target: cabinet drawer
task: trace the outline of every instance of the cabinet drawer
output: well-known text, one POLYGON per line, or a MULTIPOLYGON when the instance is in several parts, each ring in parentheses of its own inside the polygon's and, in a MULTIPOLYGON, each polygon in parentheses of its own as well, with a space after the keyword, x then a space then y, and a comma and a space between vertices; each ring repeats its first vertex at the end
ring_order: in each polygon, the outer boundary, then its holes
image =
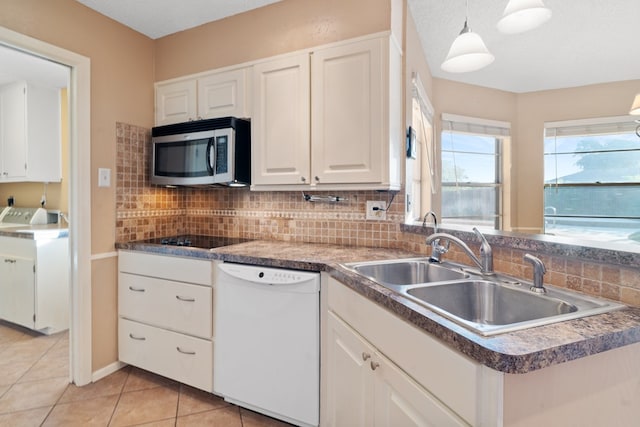
POLYGON ((120 318, 119 323, 119 359, 124 362, 192 386, 210 392, 213 388, 213 345, 212 341, 196 338, 120 318))
POLYGON ((118 311, 120 316, 152 325, 208 339, 212 338, 212 287, 193 285, 126 273, 119 273, 118 300, 119 304, 118 311))
POLYGON ((157 277, 169 280, 212 286, 212 261, 201 260, 150 254, 137 252, 119 251, 119 271, 153 277, 157 277))

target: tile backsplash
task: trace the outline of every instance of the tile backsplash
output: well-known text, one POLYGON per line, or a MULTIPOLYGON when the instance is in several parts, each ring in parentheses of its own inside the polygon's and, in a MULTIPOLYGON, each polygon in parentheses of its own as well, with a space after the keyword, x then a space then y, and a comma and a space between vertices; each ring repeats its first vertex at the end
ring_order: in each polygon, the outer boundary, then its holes
POLYGON ((367 200, 391 201, 392 194, 386 192, 364 191, 324 192, 313 191, 313 195, 337 195, 344 200, 336 203, 305 201, 302 192, 252 192, 248 189, 216 187, 208 188, 167 188, 151 185, 149 180, 150 172, 150 130, 118 122, 116 127, 117 149, 117 174, 116 195, 117 241, 131 241, 182 234, 218 235, 254 239, 267 239, 297 242, 329 243, 343 245, 381 247, 401 247, 399 224, 404 222, 402 196, 394 199, 388 211, 386 221, 365 220, 365 208, 367 200))
MULTIPOLYGON (((236 237, 258 239, 404 249, 425 255, 430 251, 424 244, 424 235, 403 231, 404 213, 404 201, 400 192, 391 204, 385 221, 365 220, 366 200, 391 201, 391 194, 387 192, 366 191, 312 192, 313 195, 337 195, 346 200, 336 203, 305 201, 302 192, 252 192, 247 189, 213 188, 166 188, 150 184, 150 129, 117 122, 116 127, 117 156, 116 175, 116 241, 123 242, 185 234, 236 237)), ((640 272, 638 267, 624 267, 574 258, 570 256, 551 255, 539 252, 532 252, 543 259, 547 268, 545 279, 547 283, 619 301, 631 305, 640 306, 640 272)), ((526 249, 496 246, 492 243, 494 250, 494 264, 496 271, 524 278, 531 278, 531 266, 521 261, 526 249)), ((452 247, 452 251, 446 255, 447 259, 468 263, 463 254, 452 247)), ((479 249, 472 236, 469 244, 475 252, 479 249)))

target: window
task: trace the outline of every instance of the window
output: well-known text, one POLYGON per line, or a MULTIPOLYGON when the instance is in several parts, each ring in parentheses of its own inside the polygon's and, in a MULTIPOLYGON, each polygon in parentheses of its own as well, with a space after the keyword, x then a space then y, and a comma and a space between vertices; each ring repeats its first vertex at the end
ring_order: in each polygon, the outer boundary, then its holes
POLYGON ((502 221, 502 158, 503 146, 509 135, 509 124, 507 123, 443 114, 443 121, 440 144, 441 174, 441 215, 443 224, 451 224, 475 226, 496 229, 501 229, 502 221))
POLYGON ((434 111, 418 75, 414 74, 412 78, 412 125, 407 134, 407 149, 405 166, 405 204, 406 208, 405 221, 410 224, 421 220, 428 211, 435 210, 432 198, 436 192, 435 171, 433 117, 434 111))
POLYGON ((640 139, 635 133, 636 124, 626 116, 606 119, 545 123, 544 157, 544 219, 545 233, 575 237, 587 237, 592 240, 628 243, 640 243, 640 139))

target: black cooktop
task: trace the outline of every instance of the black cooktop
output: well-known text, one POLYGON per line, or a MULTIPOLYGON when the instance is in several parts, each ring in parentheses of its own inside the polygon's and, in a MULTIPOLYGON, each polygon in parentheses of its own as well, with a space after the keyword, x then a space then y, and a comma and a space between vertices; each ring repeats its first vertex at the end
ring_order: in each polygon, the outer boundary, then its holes
POLYGON ((234 238, 230 237, 212 236, 188 235, 181 235, 177 236, 174 236, 150 239, 143 241, 146 243, 174 246, 181 246, 199 248, 208 249, 231 245, 250 241, 252 239, 234 238))

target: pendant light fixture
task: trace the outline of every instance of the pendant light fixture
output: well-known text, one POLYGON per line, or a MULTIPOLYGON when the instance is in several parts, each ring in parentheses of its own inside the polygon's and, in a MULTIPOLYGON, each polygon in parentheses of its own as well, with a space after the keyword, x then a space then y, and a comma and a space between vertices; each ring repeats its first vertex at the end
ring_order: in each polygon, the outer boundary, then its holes
POLYGON ((466 5, 464 26, 459 34, 452 44, 445 61, 441 64, 441 68, 445 71, 455 73, 469 72, 478 70, 487 66, 493 62, 495 58, 489 51, 479 35, 471 31, 468 25, 468 0, 467 0, 466 5))
POLYGON ((521 33, 536 28, 549 20, 552 15, 552 11, 545 7, 542 0, 509 0, 502 17, 497 25, 499 31, 506 34, 512 34, 521 33))

